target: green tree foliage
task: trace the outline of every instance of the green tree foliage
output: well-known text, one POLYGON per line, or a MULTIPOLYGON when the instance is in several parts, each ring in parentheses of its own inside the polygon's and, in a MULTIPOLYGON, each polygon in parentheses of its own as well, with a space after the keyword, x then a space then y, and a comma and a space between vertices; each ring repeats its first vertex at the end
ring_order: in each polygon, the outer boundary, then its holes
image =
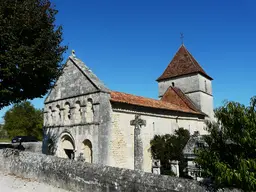
POLYGON ((62 55, 68 47, 64 46, 61 46, 62 38, 62 26, 55 26, 55 16, 58 12, 54 8, 49 0, 0 0, 0 109, 12 103, 16 103, 27 99, 31 99, 44 96, 52 85, 60 70, 61 61, 63 60, 62 55))
POLYGON ((55 155, 57 148, 58 139, 58 135, 56 133, 48 132, 48 133, 44 135, 43 142, 43 153, 49 155, 55 155))
POLYGON ((198 157, 195 161, 203 168, 205 176, 211 177, 217 187, 234 187, 252 191, 256 190, 256 106, 256 97, 251 99, 250 106, 246 107, 240 103, 232 102, 227 102, 221 107, 216 109, 215 114, 220 123, 212 124, 209 123, 208 128, 210 134, 204 137, 204 139, 208 146, 198 151, 198 157))
POLYGON ((38 139, 42 139, 43 135, 43 111, 38 109, 35 109, 31 103, 27 101, 26 101, 14 105, 14 106, 5 113, 4 118, 5 121, 4 128, 8 133, 8 134, 11 138, 15 136, 34 136, 38 138, 38 139))
POLYGON ((4 129, 2 124, 0 124, 0 139, 8 139, 8 135, 6 130, 4 129))
POLYGON ((151 149, 152 157, 155 159, 160 159, 161 163, 161 173, 163 174, 167 174, 172 175, 171 171, 170 160, 177 160, 181 163, 179 163, 180 173, 181 176, 184 176, 183 170, 186 166, 185 160, 183 156, 183 152, 182 151, 188 141, 190 137, 189 131, 182 128, 179 128, 179 129, 175 131, 174 135, 167 134, 165 135, 155 135, 153 139, 151 141, 151 149))

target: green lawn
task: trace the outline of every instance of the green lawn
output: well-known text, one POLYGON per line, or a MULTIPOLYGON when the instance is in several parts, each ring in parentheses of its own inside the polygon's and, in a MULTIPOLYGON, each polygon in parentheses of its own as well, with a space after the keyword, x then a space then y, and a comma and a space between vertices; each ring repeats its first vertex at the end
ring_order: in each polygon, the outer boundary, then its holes
POLYGON ((0 137, 0 142, 11 142, 11 139, 1 139, 0 137))

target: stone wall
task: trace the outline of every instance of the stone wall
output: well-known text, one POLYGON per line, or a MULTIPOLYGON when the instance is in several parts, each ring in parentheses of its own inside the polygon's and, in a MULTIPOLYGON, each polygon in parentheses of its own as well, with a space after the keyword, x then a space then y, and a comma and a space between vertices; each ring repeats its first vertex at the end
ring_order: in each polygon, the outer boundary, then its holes
POLYGON ((0 152, 0 170, 8 172, 22 177, 35 179, 58 187, 77 192, 81 191, 94 192, 99 192, 103 191, 112 192, 118 191, 133 192, 146 191, 148 192, 152 191, 171 192, 202 192, 207 190, 199 185, 196 181, 148 173, 131 170, 99 165, 95 164, 83 163, 67 159, 58 158, 53 156, 47 156, 43 154, 39 154, 27 152, 23 152, 11 149, 2 149, 0 152))
POLYGON ((174 84, 174 86, 180 88, 193 102, 201 111, 207 114, 210 118, 212 120, 214 119, 213 108, 212 84, 211 80, 205 77, 200 74, 188 74, 190 75, 185 75, 180 77, 176 77, 158 82, 159 96, 161 98, 168 88, 174 84))
MULTIPOLYGON (((146 172, 152 172, 152 161, 150 147, 150 141, 156 135, 174 134, 174 131, 181 127, 190 131, 191 135, 195 131, 199 131, 202 135, 207 133, 204 129, 205 125, 204 121, 191 117, 186 117, 173 113, 171 117, 171 115, 158 115, 154 113, 150 113, 144 114, 142 112, 141 118, 146 121, 146 126, 141 126, 141 132, 143 147, 143 170, 146 172)), ((141 114, 138 108, 137 111, 120 111, 120 109, 115 108, 113 109, 112 118, 111 136, 110 138, 111 142, 109 148, 111 149, 109 153, 110 157, 110 163, 107 165, 123 168, 134 169, 134 126, 130 126, 130 121, 134 119, 136 112, 141 114)))
POLYGON ((109 152, 109 132, 111 121, 110 110, 111 112, 110 97, 110 91, 96 75, 80 60, 74 57, 69 57, 64 67, 61 75, 57 80, 54 87, 46 98, 44 109, 44 136, 43 153, 47 153, 48 144, 49 138, 53 136, 57 142, 55 155, 61 157, 66 157, 71 156, 75 158, 82 157, 94 163, 103 164, 108 164, 109 152), (87 154, 85 148, 88 148, 84 143, 90 143, 91 153, 87 154), (69 150, 69 156, 65 153, 64 148, 69 150))
POLYGON ((197 74, 191 74, 193 75, 188 75, 180 77, 177 77, 159 82, 158 83, 159 97, 163 96, 163 95, 170 86, 172 86, 172 83, 174 83, 174 86, 179 88, 185 93, 189 92, 198 91, 200 87, 199 86, 199 75, 197 74))

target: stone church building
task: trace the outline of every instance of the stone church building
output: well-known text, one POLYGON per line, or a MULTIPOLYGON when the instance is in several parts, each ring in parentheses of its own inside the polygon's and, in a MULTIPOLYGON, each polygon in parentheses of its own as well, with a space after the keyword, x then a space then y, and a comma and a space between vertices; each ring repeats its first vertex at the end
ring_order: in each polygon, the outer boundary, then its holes
POLYGON ((186 48, 184 45, 181 45, 171 62, 157 80, 158 86, 159 98, 153 99, 111 90, 80 60, 74 56, 70 56, 63 68, 62 73, 57 80, 54 87, 50 92, 45 101, 44 114, 44 147, 49 144, 49 138, 54 137, 56 141, 56 146, 55 155, 64 158, 70 158, 74 159, 83 158, 86 162, 95 163, 117 167, 132 169, 139 169, 148 172, 152 172, 152 160, 150 150, 150 140, 157 134, 173 134, 175 129, 182 128, 188 129, 192 135, 196 130, 201 134, 205 134, 205 120, 212 120, 214 116, 213 110, 212 79, 202 68, 186 48))

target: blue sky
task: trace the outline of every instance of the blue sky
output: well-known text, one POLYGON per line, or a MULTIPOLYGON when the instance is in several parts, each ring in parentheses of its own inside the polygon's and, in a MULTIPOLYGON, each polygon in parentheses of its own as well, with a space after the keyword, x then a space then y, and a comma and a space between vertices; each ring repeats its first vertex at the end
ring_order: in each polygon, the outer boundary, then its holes
MULTIPOLYGON (((92 70, 110 89, 148 97, 157 98, 158 92, 156 79, 160 76, 181 44, 180 32, 184 33, 184 43, 187 48, 197 60, 207 73, 214 78, 213 84, 214 106, 219 107, 225 99, 239 102, 248 105, 250 97, 256 94, 256 56, 256 11, 256 2, 252 0, 217 0, 213 1, 199 0, 184 0, 180 1, 164 0, 153 1, 135 0, 124 1, 116 0, 99 0, 95 1, 81 0, 72 1, 64 0, 52 0, 59 11, 56 23, 63 25, 64 39, 63 43, 68 45, 69 49, 65 55, 66 59, 73 48, 76 52, 77 57, 83 60, 92 70)), ((36 99, 31 102, 38 108, 43 108, 43 99, 36 99)), ((3 116, 8 107, 0 110, 0 117, 3 116)))

